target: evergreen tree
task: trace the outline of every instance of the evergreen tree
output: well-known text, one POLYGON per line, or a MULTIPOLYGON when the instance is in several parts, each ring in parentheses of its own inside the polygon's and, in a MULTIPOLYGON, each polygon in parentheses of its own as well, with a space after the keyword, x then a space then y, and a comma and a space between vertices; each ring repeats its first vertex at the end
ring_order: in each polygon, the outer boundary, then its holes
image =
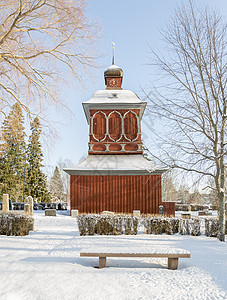
POLYGON ((22 110, 19 104, 15 104, 12 108, 9 114, 5 119, 3 123, 2 130, 2 136, 3 144, 1 150, 0 166, 1 170, 1 178, 0 178, 2 190, 3 193, 8 193, 12 201, 19 201, 22 199, 23 187, 24 176, 25 160, 25 154, 26 148, 24 126, 24 117, 22 113, 22 110))
POLYGON ((26 186, 25 191, 26 195, 31 195, 35 199, 39 201, 47 202, 51 199, 47 189, 47 180, 45 175, 42 171, 43 164, 42 166, 43 157, 40 140, 41 130, 41 124, 37 116, 31 124, 31 135, 29 136, 29 140, 27 150, 27 159, 28 163, 26 181, 26 186))
POLYGON ((58 166, 61 176, 63 184, 63 196, 61 192, 61 199, 65 201, 66 202, 70 203, 70 175, 63 171, 65 170, 62 169, 72 166, 74 166, 74 163, 69 159, 64 159, 60 158, 58 161, 58 166))
POLYGON ((53 196, 59 198, 57 199, 62 199, 62 195, 64 191, 64 187, 61 175, 58 167, 56 165, 55 171, 54 169, 54 174, 50 181, 50 191, 53 196))

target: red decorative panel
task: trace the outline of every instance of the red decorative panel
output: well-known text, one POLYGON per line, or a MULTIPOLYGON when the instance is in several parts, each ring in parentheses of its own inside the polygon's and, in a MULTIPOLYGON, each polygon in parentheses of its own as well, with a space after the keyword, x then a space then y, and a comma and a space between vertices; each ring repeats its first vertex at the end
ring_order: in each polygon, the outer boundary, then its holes
POLYGON ((122 150, 122 146, 121 145, 116 143, 113 143, 109 145, 109 151, 115 151, 113 152, 117 151, 121 151, 122 150))
POLYGON ((135 210, 140 210, 141 213, 158 214, 158 208, 161 204, 161 175, 106 175, 108 176, 100 175, 93 176, 91 175, 70 175, 71 199, 71 209, 78 209, 80 213, 99 213, 106 210, 122 213, 131 213, 135 210))
POLYGON ((137 118, 135 113, 134 115, 134 113, 130 111, 126 113, 124 117, 124 130, 125 136, 128 140, 132 141, 132 140, 136 139, 138 132, 138 123, 137 118))
POLYGON ((140 127, 140 119, 139 117, 140 113, 140 109, 125 110, 127 109, 120 109, 114 110, 108 109, 102 110, 92 109, 90 110, 91 122, 89 138, 90 137, 89 145, 90 147, 88 153, 91 154, 113 154, 136 153, 143 153, 142 147, 140 127), (102 146, 101 144, 105 144, 107 146, 102 146))
POLYGON ((92 125, 94 138, 98 140, 99 141, 103 140, 105 138, 106 128, 106 117, 104 113, 103 112, 99 112, 95 114, 93 118, 93 122, 92 125))
POLYGON ((122 80, 122 78, 118 77, 120 78, 116 77, 112 77, 114 78, 106 78, 106 84, 107 88, 111 88, 112 89, 117 88, 121 88, 122 80))
POLYGON ((122 119, 121 114, 115 111, 109 115, 108 120, 108 130, 110 138, 111 139, 115 141, 119 140, 120 136, 121 138, 122 130, 122 119))
POLYGON ((105 144, 101 143, 95 143, 92 148, 94 152, 95 151, 105 151, 106 149, 106 148, 105 144))
POLYGON ((126 152, 127 151, 137 151, 138 149, 138 145, 135 143, 131 144, 133 143, 129 144, 126 144, 124 148, 126 152))

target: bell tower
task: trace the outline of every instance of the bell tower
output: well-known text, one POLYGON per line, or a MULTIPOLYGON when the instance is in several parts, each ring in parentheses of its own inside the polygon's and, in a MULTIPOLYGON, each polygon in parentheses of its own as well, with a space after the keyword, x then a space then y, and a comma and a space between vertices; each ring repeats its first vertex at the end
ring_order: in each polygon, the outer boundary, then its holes
POLYGON ((170 203, 166 206, 162 199, 161 176, 165 169, 156 165, 151 161, 147 160, 143 155, 143 144, 141 138, 141 122, 144 111, 146 107, 146 102, 140 100, 138 96, 133 91, 122 88, 123 75, 123 70, 116 66, 113 60, 113 64, 104 71, 105 89, 96 91, 90 99, 82 103, 89 128, 89 144, 88 155, 84 160, 74 167, 65 169, 70 176, 70 200, 71 210, 77 209, 81 213, 100 213, 103 211, 112 211, 118 213, 131 213, 135 210, 140 210, 141 213, 158 214, 160 205, 164 205, 164 213, 168 215, 175 213, 174 203, 170 203))
POLYGON ((143 146, 141 138, 141 119, 146 106, 146 102, 142 102, 133 91, 122 89, 123 70, 114 64, 113 64, 105 70, 104 75, 106 89, 97 91, 89 101, 83 103, 85 113, 89 126, 89 154, 143 154, 143 146))

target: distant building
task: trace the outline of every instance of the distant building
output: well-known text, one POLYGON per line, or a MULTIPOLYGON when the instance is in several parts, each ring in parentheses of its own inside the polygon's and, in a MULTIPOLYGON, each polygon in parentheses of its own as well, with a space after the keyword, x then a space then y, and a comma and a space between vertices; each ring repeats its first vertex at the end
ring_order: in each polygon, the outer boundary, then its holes
POLYGON ((104 73, 106 89, 95 92, 91 99, 83 103, 84 112, 89 126, 89 146, 88 155, 85 160, 73 168, 64 169, 70 176, 70 185, 71 189, 70 194, 71 209, 78 209, 80 213, 99 213, 103 211, 111 211, 121 213, 131 213, 135 210, 139 210, 143 213, 158 214, 160 205, 163 205, 165 213, 170 214, 174 214, 174 203, 162 203, 161 175, 166 170, 156 166, 150 161, 143 157, 143 144, 141 138, 141 120, 147 103, 140 100, 138 96, 132 91, 122 89, 123 71, 113 63, 104 73))

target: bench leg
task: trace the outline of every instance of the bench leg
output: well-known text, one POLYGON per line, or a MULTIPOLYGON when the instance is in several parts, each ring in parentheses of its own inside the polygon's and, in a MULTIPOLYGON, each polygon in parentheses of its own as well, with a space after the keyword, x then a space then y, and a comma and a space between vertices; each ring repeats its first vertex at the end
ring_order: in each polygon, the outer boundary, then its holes
POLYGON ((174 270, 178 268, 178 258, 168 258, 168 269, 174 270))
POLYGON ((105 268, 106 266, 106 257, 99 257, 99 268, 105 268))

